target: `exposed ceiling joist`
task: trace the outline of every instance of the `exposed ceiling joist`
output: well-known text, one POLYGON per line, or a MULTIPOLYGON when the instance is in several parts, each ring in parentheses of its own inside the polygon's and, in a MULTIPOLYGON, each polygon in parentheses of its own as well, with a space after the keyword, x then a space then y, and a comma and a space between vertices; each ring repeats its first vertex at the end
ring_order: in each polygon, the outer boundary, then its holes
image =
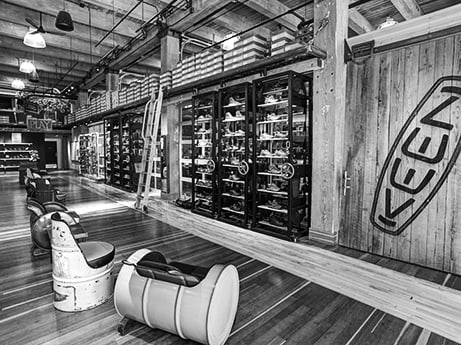
POLYGON ((418 17, 424 14, 417 1, 415 0, 391 0, 391 1, 396 8, 406 20, 407 20, 418 17))
MULTIPOLYGON (((263 0, 250 0, 246 2, 245 1, 245 5, 269 18, 271 18, 286 12, 290 10, 290 8, 279 1, 275 0, 271 1, 263 0)), ((300 21, 298 17, 292 14, 287 14, 281 18, 275 19, 279 24, 293 31, 297 31, 297 26, 300 21)))
POLYGON ((356 8, 349 9, 349 28, 358 34, 361 34, 375 30, 374 26, 373 26, 356 8))
MULTIPOLYGON (((260 22, 252 19, 248 16, 244 16, 236 14, 230 12, 223 15, 219 15, 212 21, 215 23, 235 33, 242 30, 245 30, 258 24, 260 22)), ((265 37, 270 37, 270 30, 264 27, 260 27, 256 29, 255 28, 255 32, 265 37)))

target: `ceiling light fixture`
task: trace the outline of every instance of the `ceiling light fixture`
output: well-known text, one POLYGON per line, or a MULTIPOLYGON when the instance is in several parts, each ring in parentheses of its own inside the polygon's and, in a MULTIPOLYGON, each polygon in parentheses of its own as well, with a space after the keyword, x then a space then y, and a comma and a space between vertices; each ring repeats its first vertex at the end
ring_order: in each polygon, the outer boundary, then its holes
POLYGON ((31 82, 36 83, 40 82, 40 79, 37 71, 36 70, 32 71, 29 75, 28 80, 31 82))
POLYGON ((392 18, 393 17, 388 16, 385 21, 381 24, 379 25, 377 29, 381 29, 392 26, 397 24, 399 23, 392 18))
POLYGON ((58 29, 69 32, 74 30, 74 25, 70 13, 66 12, 65 9, 65 3, 63 0, 63 10, 59 11, 57 16, 56 18, 55 25, 58 29))
POLYGON ((11 87, 17 90, 23 90, 25 87, 25 85, 23 81, 19 79, 14 79, 11 84, 11 87))
POLYGON ((240 37, 238 36, 234 36, 232 33, 231 35, 227 35, 226 38, 228 37, 228 39, 222 43, 222 49, 226 50, 227 51, 232 50, 234 47, 236 42, 240 40, 240 37))
POLYGON ((29 28, 29 31, 25 34, 23 42, 26 46, 29 46, 33 48, 44 48, 46 47, 46 43, 44 37, 38 32, 33 28, 29 28))
POLYGON ((35 67, 33 63, 32 62, 28 60, 25 60, 21 62, 19 70, 24 73, 32 73, 34 70, 35 72, 35 67))

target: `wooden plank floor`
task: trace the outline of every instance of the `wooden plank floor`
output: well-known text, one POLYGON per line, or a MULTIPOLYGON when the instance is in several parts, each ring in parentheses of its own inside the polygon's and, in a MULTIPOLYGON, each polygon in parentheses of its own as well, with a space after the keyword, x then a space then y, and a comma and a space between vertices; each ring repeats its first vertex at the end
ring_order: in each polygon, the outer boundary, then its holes
MULTIPOLYGON (((300 344, 355 345, 369 344, 392 345, 457 344, 426 330, 313 283, 170 226, 112 200, 123 199, 124 194, 111 191, 108 199, 91 188, 81 186, 78 178, 67 176, 63 178, 54 177, 54 183, 67 194, 68 207, 77 211, 82 217, 81 221, 89 233, 89 239, 111 241, 116 247, 116 274, 120 268, 120 262, 140 247, 162 251, 168 258, 201 265, 210 265, 214 263, 232 263, 237 266, 240 276, 240 300, 236 320, 227 344, 264 345, 300 344)), ((170 334, 140 325, 131 333, 123 337, 117 333, 116 328, 120 318, 115 311, 112 300, 94 309, 78 313, 64 313, 55 310, 52 305, 52 284, 49 257, 32 258, 30 254, 29 214, 25 207, 25 190, 18 184, 16 175, 0 176, 0 318, 0 344, 194 344, 170 334)), ((459 277, 343 248, 330 248, 344 254, 356 257, 389 268, 461 290, 461 281, 459 277)))

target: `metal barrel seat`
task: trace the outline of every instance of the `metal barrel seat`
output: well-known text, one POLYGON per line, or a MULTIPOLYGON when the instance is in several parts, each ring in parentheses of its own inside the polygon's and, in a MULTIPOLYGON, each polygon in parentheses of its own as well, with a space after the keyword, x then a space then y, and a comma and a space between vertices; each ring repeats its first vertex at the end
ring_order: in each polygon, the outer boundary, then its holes
POLYGON ((40 178, 35 180, 35 198, 43 202, 51 201, 66 202, 66 194, 59 191, 58 189, 54 188, 50 181, 48 179, 40 178))
POLYGON ((31 237, 33 245, 33 250, 32 254, 35 256, 46 254, 51 250, 50 238, 48 233, 51 228, 51 216, 53 212, 60 212, 61 216, 70 226, 74 236, 78 240, 87 238, 87 233, 79 223, 80 219, 79 215, 74 211, 70 211, 62 204, 58 202, 52 201, 41 203, 36 199, 30 197, 27 201, 27 209, 31 212, 30 219, 30 223, 31 237))
POLYGON ((223 345, 229 336, 236 314, 239 296, 239 276, 235 266, 216 264, 209 269, 205 269, 179 262, 168 262, 162 254, 145 249, 140 249, 131 255, 124 263, 117 278, 114 296, 114 304, 117 311, 121 316, 143 323, 152 328, 157 328, 203 344, 216 345, 223 345))
POLYGON ((54 307, 59 310, 70 312, 81 311, 95 307, 107 301, 113 295, 113 271, 115 252, 115 248, 110 242, 92 241, 77 243, 70 230, 69 226, 62 217, 62 213, 56 212, 51 215, 52 229, 50 234, 52 253, 52 270, 54 297, 54 307))

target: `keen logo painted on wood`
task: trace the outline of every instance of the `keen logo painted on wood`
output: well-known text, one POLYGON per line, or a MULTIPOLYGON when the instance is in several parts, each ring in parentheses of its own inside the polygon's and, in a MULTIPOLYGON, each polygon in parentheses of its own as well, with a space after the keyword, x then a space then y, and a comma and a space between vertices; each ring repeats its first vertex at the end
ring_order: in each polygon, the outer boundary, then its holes
POLYGON ((411 114, 398 134, 386 158, 380 174, 374 196, 370 219, 374 226, 384 232, 394 235, 398 235, 414 221, 429 204, 449 175, 456 162, 461 151, 461 135, 457 131, 455 124, 460 126, 461 119, 458 113, 461 108, 461 76, 441 77, 425 95, 411 114))

